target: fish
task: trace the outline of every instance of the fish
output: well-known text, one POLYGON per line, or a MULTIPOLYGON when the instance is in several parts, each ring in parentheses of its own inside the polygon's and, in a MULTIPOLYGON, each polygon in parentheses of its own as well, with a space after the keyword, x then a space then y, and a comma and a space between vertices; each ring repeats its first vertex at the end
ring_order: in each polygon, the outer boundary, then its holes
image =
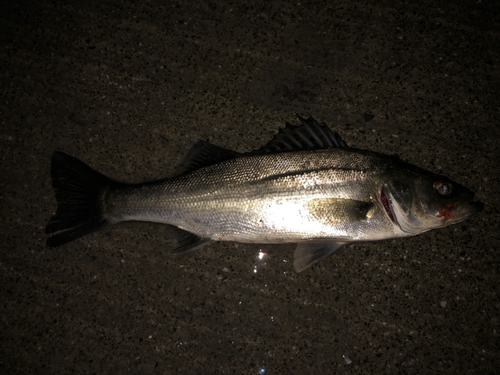
POLYGON ((177 228, 178 242, 173 251, 179 253, 191 252, 217 241, 266 244, 296 243, 293 265, 296 271, 300 272, 332 254, 345 244, 362 241, 374 241, 412 236, 461 222, 480 212, 485 204, 474 200, 474 193, 465 187, 445 177, 414 166, 394 156, 352 148, 323 122, 319 123, 310 116, 306 119, 298 115, 301 125, 287 123, 269 143, 254 152, 240 153, 202 141, 195 144, 181 164, 177 174, 169 178, 137 184, 127 184, 110 179, 79 160, 62 152, 54 152, 51 162, 51 176, 58 207, 46 226, 47 246, 56 247, 115 224, 128 221, 163 223, 177 228))

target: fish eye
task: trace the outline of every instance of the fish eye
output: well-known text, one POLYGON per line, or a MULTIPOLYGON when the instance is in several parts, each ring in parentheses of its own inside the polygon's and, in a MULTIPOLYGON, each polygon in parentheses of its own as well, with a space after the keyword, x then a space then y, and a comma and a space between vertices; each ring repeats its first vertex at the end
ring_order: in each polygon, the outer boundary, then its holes
POLYGON ((451 194, 452 190, 452 186, 450 183, 444 182, 437 182, 434 184, 434 188, 438 191, 440 195, 444 196, 448 196, 451 194))

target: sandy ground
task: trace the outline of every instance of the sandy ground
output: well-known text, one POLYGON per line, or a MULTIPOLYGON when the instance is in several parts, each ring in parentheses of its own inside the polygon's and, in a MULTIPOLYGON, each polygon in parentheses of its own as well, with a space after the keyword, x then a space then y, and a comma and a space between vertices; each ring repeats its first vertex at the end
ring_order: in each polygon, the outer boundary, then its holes
POLYGON ((500 7, 496 1, 376 1, 348 0, 316 2, 141 2, 100 0, 62 3, 56 1, 2 2, 0 13, 1 150, 0 369, 3 374, 93 373, 108 374, 493 374, 500 368, 499 313, 499 211, 500 7), (293 112, 312 115, 338 131, 350 146, 391 154, 468 186, 485 204, 485 211, 464 223, 408 239, 349 245, 313 268, 296 275, 292 267, 293 246, 269 246, 217 243, 183 258, 170 253, 171 231, 162 225, 127 223, 86 237, 59 248, 46 248, 44 228, 56 205, 50 179, 50 155, 57 150, 74 155, 106 175, 121 181, 136 182, 168 177, 199 138, 240 152, 262 147, 287 121, 297 123, 293 112), (266 253, 265 261, 256 259, 260 251, 266 253))

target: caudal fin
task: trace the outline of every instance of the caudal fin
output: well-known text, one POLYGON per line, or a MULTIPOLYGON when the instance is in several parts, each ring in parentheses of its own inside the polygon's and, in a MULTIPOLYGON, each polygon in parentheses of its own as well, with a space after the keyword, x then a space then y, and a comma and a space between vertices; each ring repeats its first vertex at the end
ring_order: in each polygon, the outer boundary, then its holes
POLYGON ((45 233, 53 235, 47 239, 47 246, 56 247, 98 230, 110 224, 105 218, 103 210, 103 196, 105 189, 114 182, 77 159, 61 152, 55 152, 52 157, 51 171, 52 183, 58 205, 56 213, 50 220, 46 228, 45 233))

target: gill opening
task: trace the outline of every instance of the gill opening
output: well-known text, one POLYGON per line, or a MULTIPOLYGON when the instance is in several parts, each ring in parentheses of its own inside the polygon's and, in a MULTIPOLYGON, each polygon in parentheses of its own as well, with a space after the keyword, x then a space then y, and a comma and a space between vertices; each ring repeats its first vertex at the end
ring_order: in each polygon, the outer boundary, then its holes
POLYGON ((391 220, 395 223, 397 222, 393 213, 392 202, 390 198, 386 195, 384 187, 383 188, 382 186, 380 195, 381 199, 381 202, 384 208, 386 213, 391 220))

